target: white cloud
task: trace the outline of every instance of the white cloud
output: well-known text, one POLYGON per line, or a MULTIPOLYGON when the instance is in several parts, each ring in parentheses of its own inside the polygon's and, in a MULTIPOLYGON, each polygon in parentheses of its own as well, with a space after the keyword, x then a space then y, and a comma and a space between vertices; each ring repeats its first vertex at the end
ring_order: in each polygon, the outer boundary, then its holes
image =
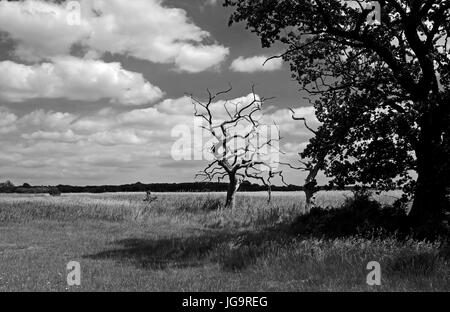
POLYGON ((165 7, 162 0, 135 0, 131 1, 111 0, 81 0, 81 25, 70 26, 67 22, 67 16, 66 3, 57 4, 38 0, 28 0, 21 2, 10 2, 0 1, 0 29, 8 33, 10 37, 17 42, 16 55, 24 60, 33 61, 50 58, 55 56, 68 55, 74 44, 80 44, 92 55, 101 54, 105 52, 117 53, 157 63, 173 64, 180 70, 191 72, 198 72, 215 67, 223 61, 229 53, 229 49, 219 44, 204 44, 205 39, 209 38, 210 34, 197 26, 188 18, 185 10, 174 8, 165 7))
POLYGON ((107 130, 114 125, 115 121, 114 119, 107 118, 100 116, 93 116, 91 117, 86 117, 78 120, 74 122, 71 126, 73 130, 83 134, 87 134, 99 132, 107 130))
POLYGON ((265 72, 278 70, 282 68, 283 62, 282 58, 276 58, 270 60, 264 64, 264 62, 270 57, 262 55, 263 56, 256 56, 245 58, 241 56, 234 60, 231 65, 230 69, 236 72, 242 72, 251 73, 261 71, 265 72))
POLYGON ((132 145, 145 144, 149 142, 153 134, 153 131, 142 131, 131 129, 114 129, 114 130, 99 132, 92 135, 87 140, 98 143, 102 145, 121 145, 123 144, 128 145, 132 145))
POLYGON ((282 148, 282 149, 285 154, 285 156, 290 157, 298 158, 298 154, 304 151, 304 150, 307 146, 309 143, 310 142, 305 142, 297 143, 293 142, 289 142, 285 144, 284 144, 282 148))
POLYGON ((36 110, 25 115, 20 118, 17 123, 22 127, 35 127, 41 130, 56 130, 58 131, 67 130, 71 124, 77 117, 76 115, 68 113, 56 112, 50 111, 46 112, 41 109, 40 110, 36 110))
MULTIPOLYGON (((179 138, 170 136, 173 128, 179 125, 194 138, 192 106, 188 97, 182 97, 177 99, 168 99, 148 108, 127 110, 117 109, 103 109, 90 115, 84 116, 72 113, 37 110, 22 116, 17 116, 6 108, 0 108, 0 126, 15 127, 6 135, 0 136, 2 147, 0 154, 0 175, 6 176, 16 182, 20 178, 22 182, 37 183, 85 183, 121 183, 140 180, 146 182, 152 179, 180 179, 180 173, 186 179, 192 178, 196 171, 193 167, 183 171, 159 167, 171 159, 171 154, 173 145, 179 138)), ((269 124, 273 121, 280 125, 283 140, 282 149, 287 154, 282 156, 293 162, 297 157, 297 153, 305 147, 311 133, 305 129, 302 122, 292 120, 288 109, 265 111, 263 122, 269 124)), ((312 127, 317 127, 318 123, 314 116, 314 107, 295 107, 296 116, 307 117, 312 127)), ((180 151, 184 156, 203 150, 208 141, 209 136, 205 134, 203 142, 194 141, 188 149, 180 151)), ((224 101, 219 101, 212 104, 214 115, 224 119, 226 113, 223 108, 224 101)), ((229 100, 230 109, 233 102, 241 107, 252 100, 253 94, 229 100)))
POLYGON ((175 63, 180 70, 190 72, 200 72, 212 67, 217 67, 225 58, 228 53, 228 49, 221 46, 216 45, 210 46, 203 45, 195 46, 187 44, 180 49, 179 53, 175 59, 175 63))
POLYGON ((193 115, 194 111, 194 107, 192 103, 190 98, 187 96, 183 96, 183 97, 175 99, 167 99, 155 105, 155 107, 158 111, 171 115, 193 115))
POLYGON ((162 114, 154 107, 149 107, 151 108, 137 109, 123 113, 117 116, 117 120, 121 123, 126 124, 131 124, 135 125, 137 124, 150 125, 159 124, 165 120, 168 116, 162 114))
POLYGON ((208 5, 214 6, 215 5, 220 1, 218 0, 205 0, 205 4, 208 5))
POLYGON ((5 134, 16 130, 15 122, 18 119, 16 115, 10 112, 7 108, 3 107, 0 107, 0 134, 5 134))
MULTIPOLYGON (((292 117, 292 112, 287 109, 282 109, 275 111, 265 117, 271 119, 277 124, 278 124, 284 136, 294 136, 298 137, 300 136, 306 138, 311 137, 312 133, 305 127, 303 121, 293 120, 292 117)), ((305 118, 308 124, 311 128, 316 129, 320 124, 315 115, 315 110, 313 106, 304 106, 302 107, 298 107, 293 109, 296 117, 301 117, 305 118)))
POLYGON ((0 127, 4 127, 9 126, 14 123, 17 119, 17 116, 9 111, 9 110, 3 107, 0 107, 0 127))
POLYGON ((68 56, 64 57, 55 57, 52 63, 45 63, 34 65, 24 65, 9 61, 0 62, 0 97, 9 101, 18 102, 34 98, 65 98, 73 100, 94 101, 104 98, 110 98, 112 103, 119 103, 125 105, 136 105, 148 103, 158 99, 164 94, 159 88, 150 84, 141 74, 124 70, 119 63, 106 63, 100 60, 89 60, 68 56))
POLYGON ((67 22, 67 17, 68 11, 65 9, 65 5, 59 5, 49 2, 28 0, 11 2, 5 1, 0 1, 0 30, 7 32, 11 38, 18 42, 17 43, 15 54, 22 59, 29 61, 36 61, 57 55, 65 55, 69 54, 71 46, 85 36, 89 30, 89 26, 84 23, 78 26, 70 26, 67 22))
POLYGON ((43 131, 40 130, 31 134, 24 134, 21 136, 25 139, 30 140, 48 140, 52 141, 69 142, 75 142, 80 140, 81 136, 74 134, 73 130, 67 130, 62 132, 54 131, 53 132, 43 131))

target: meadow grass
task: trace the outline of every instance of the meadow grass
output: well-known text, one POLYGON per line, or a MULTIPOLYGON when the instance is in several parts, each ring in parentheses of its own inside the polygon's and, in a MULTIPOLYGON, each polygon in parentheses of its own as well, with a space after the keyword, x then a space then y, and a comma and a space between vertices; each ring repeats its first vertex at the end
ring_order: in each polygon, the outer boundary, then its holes
MULTIPOLYGON (((144 194, 128 193, 96 194, 64 194, 60 197, 6 194, 0 195, 0 291, 267 291, 450 291, 449 249, 439 243, 397 238, 394 234, 384 239, 355 236, 330 239, 315 237, 296 237, 285 230, 288 224, 304 211, 302 193, 275 193, 271 204, 267 203, 264 193, 242 193, 238 195, 236 209, 232 211, 219 209, 225 195, 220 193, 201 193, 155 194, 159 197, 151 204, 143 202, 144 194), (82 269, 82 281, 80 287, 68 287, 66 281, 66 264, 70 261, 79 261, 82 269), (366 282, 366 266, 369 261, 379 261, 382 268, 382 286, 368 286, 366 282)), ((328 207, 339 207, 350 194, 338 192, 321 192, 315 200, 328 207)), ((387 194, 376 199, 388 203, 397 195, 387 194)))

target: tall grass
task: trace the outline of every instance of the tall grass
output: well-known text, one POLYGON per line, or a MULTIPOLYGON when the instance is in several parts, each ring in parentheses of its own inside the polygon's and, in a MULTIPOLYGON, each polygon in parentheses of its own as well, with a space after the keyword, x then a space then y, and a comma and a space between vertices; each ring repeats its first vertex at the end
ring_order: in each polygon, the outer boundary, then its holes
MULTIPOLYGON (((136 193, 75 194, 64 194, 60 197, 53 197, 46 195, 0 194, 0 222, 14 222, 21 223, 36 220, 49 220, 70 221, 84 219, 95 219, 109 221, 133 221, 146 223, 150 218, 163 217, 193 222, 209 228, 229 227, 233 228, 248 227, 261 227, 274 225, 285 222, 304 212, 304 200, 302 192, 274 193, 272 203, 267 203, 265 193, 238 193, 235 210, 222 209, 225 194, 221 193, 156 193, 157 199, 152 203, 143 202, 144 194, 136 193)), ((316 202, 325 207, 337 207, 343 204, 350 195, 346 192, 318 192, 316 202)))
POLYGON ((135 221, 144 223, 153 217, 160 216, 185 219, 201 223, 206 227, 229 226, 236 227, 272 223, 290 218, 295 214, 303 212, 303 204, 291 196, 281 196, 275 197, 276 204, 268 204, 263 196, 238 196, 235 210, 227 210, 222 207, 224 195, 219 193, 198 195, 189 193, 171 194, 158 194, 158 198, 154 202, 148 203, 143 201, 144 195, 124 193, 122 194, 65 194, 61 197, 35 196, 0 195, 0 222, 14 222, 21 223, 36 220, 49 220, 70 221, 82 219, 94 219, 110 221, 135 221))
MULTIPOLYGON (((268 204, 265 194, 239 193, 235 210, 222 209, 225 193, 202 193, 157 194, 157 199, 150 203, 144 202, 145 194, 127 193, 106 194, 64 194, 60 197, 37 195, 0 194, 0 255, 2 259, 0 277, 7 284, 0 284, 0 290, 40 289, 64 290, 66 286, 61 274, 55 272, 55 268, 63 268, 69 260, 80 259, 88 273, 84 275, 83 290, 125 290, 258 291, 273 290, 277 291, 384 290, 388 291, 421 290, 450 290, 450 249, 440 241, 433 242, 396 236, 396 234, 366 236, 352 231, 340 237, 298 234, 292 231, 293 220, 299 218, 309 224, 309 217, 326 226, 335 221, 352 217, 344 207, 342 214, 330 209, 300 217, 304 212, 304 200, 301 193, 274 193, 272 203, 268 204), (366 283, 366 264, 370 261, 379 261, 382 267, 382 287, 369 288, 366 283)), ((348 202, 349 193, 321 192, 316 200, 329 208, 338 207, 348 202)), ((388 196, 376 199, 385 203, 393 200, 388 196)))
POLYGON ((96 219, 114 221, 120 221, 131 217, 136 207, 136 203, 130 201, 111 199, 100 199, 85 197, 64 196, 60 197, 40 196, 26 197, 20 198, 14 197, 0 196, 0 222, 28 222, 34 220, 49 220, 70 221, 80 219, 96 219))

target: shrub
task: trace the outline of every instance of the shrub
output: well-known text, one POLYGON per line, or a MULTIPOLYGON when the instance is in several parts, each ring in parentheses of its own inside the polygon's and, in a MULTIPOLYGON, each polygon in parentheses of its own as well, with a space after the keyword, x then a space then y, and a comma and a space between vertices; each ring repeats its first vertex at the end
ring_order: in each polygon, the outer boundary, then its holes
POLYGON ((8 180, 9 181, 3 182, 5 183, 0 183, 0 192, 5 193, 10 193, 14 192, 16 187, 15 186, 12 182, 8 180))
POLYGON ((297 235, 303 235, 319 237, 328 237, 333 238, 357 235, 369 236, 372 237, 397 232, 402 233, 406 233, 408 229, 406 210, 401 206, 382 207, 379 203, 372 199, 369 192, 363 191, 358 191, 353 198, 348 198, 342 207, 329 209, 317 208, 311 209, 310 213, 297 217, 291 226, 292 232, 297 235))
POLYGON ((59 196, 61 195, 61 191, 56 187, 49 187, 48 192, 51 196, 59 196))

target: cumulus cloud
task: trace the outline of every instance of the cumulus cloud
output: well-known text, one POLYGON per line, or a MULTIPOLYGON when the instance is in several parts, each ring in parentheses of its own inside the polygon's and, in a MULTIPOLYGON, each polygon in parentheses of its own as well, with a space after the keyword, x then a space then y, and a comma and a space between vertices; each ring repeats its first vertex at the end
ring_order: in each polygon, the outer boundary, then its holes
POLYGON ((64 4, 58 5, 51 2, 26 0, 12 2, 4 1, 0 1, 0 30, 5 32, 17 43, 15 51, 15 54, 22 59, 33 62, 53 56, 58 55, 65 55, 69 54, 71 46, 82 38, 89 30, 86 24, 76 26, 72 26, 67 22, 69 12, 64 4))
MULTIPOLYGON (((160 176, 160 180, 169 179, 192 179, 195 171, 192 166, 202 165, 198 162, 186 167, 180 163, 176 170, 170 171, 159 164, 169 164, 175 166, 170 160, 175 156, 191 158, 198 152, 203 152, 209 141, 208 135, 202 136, 203 142, 194 141, 187 149, 178 151, 179 155, 171 154, 178 136, 171 136, 173 128, 180 127, 186 133, 190 133, 190 138, 194 140, 194 117, 192 113, 192 104, 187 96, 175 99, 167 99, 151 107, 127 110, 117 109, 104 109, 89 115, 82 115, 74 113, 47 111, 41 109, 19 116, 5 108, 0 108, 0 127, 12 127, 6 136, 0 132, 1 149, 0 153, 0 174, 16 181, 22 177, 23 181, 40 183, 44 180, 65 183, 70 179, 70 183, 86 183, 87 179, 92 179, 90 183, 121 183, 140 180, 145 181, 160 176), (120 180, 115 181, 116 175, 120 180)), ((298 152, 302 150, 311 135, 300 122, 292 120, 289 109, 272 109, 264 111, 263 122, 271 125, 274 121, 280 126, 281 134, 284 139, 280 148, 287 154, 279 156, 295 160, 298 152)), ((314 116, 314 107, 295 107, 296 116, 307 117, 312 127, 318 127, 318 122, 314 116)), ((252 101, 253 93, 230 100, 227 105, 241 107, 252 101)), ((213 103, 213 112, 219 119, 227 117, 223 108, 224 100, 213 103)))
POLYGON ((77 120, 71 125, 71 129, 79 133, 83 134, 87 134, 99 132, 107 130, 113 126, 116 120, 101 116, 88 116, 90 117, 85 117, 77 120))
POLYGON ((153 132, 149 130, 122 129, 121 129, 114 129, 114 130, 99 132, 92 135, 88 138, 89 141, 93 141, 102 145, 119 145, 123 144, 130 145, 144 144, 148 143, 153 135, 153 132))
POLYGON ((122 124, 135 125, 160 125, 162 124, 173 119, 169 119, 167 115, 161 113, 158 109, 154 107, 149 107, 151 108, 137 109, 123 113, 117 116, 117 120, 122 124))
POLYGON ((282 58, 276 58, 270 60, 264 64, 264 62, 270 57, 262 55, 260 56, 255 56, 246 58, 241 56, 234 60, 229 68, 233 71, 238 72, 254 73, 252 72, 266 72, 278 70, 282 68, 283 62, 282 58))
POLYGON ((39 130, 30 134, 22 134, 22 138, 29 140, 48 140, 52 141, 71 142, 75 142, 79 140, 80 140, 81 136, 74 134, 74 133, 71 129, 62 132, 54 131, 52 132, 39 130))
POLYGON ((0 107, 0 127, 3 127, 8 126, 12 124, 17 120, 17 116, 9 111, 8 109, 4 107, 0 107))
POLYGON ((228 49, 223 48, 225 47, 215 45, 211 46, 202 45, 196 46, 185 44, 181 49, 175 59, 175 63, 180 70, 190 72, 200 72, 212 67, 216 67, 223 61, 225 57, 228 53, 228 49))
POLYGON ((98 60, 81 59, 70 56, 64 57, 55 57, 52 63, 45 63, 33 65, 24 65, 9 61, 0 62, 0 97, 12 102, 19 102, 34 98, 65 98, 73 100, 94 101, 104 98, 109 98, 111 102, 126 105, 138 105, 152 102, 163 96, 163 92, 157 87, 152 85, 139 73, 124 70, 118 62, 108 63, 98 60))
POLYGON ((131 1, 111 0, 81 0, 81 24, 70 26, 67 21, 69 12, 66 7, 66 1, 59 4, 37 0, 28 0, 17 2, 10 2, 0 1, 0 30, 5 31, 17 44, 15 54, 22 59, 29 61, 35 61, 62 55, 68 55, 75 44, 83 46, 90 56, 100 55, 106 52, 127 55, 157 63, 172 64, 180 70, 190 72, 198 72, 215 67, 223 61, 229 53, 229 49, 217 43, 205 44, 205 40, 210 38, 210 34, 194 24, 188 17, 185 10, 166 7, 161 0, 135 0, 131 1))
POLYGON ((46 111, 40 109, 29 113, 23 116, 19 119, 17 123, 22 127, 37 127, 43 130, 66 130, 77 117, 76 115, 69 113, 46 111))
MULTIPOLYGON (((303 122, 294 120, 292 118, 292 112, 287 109, 279 109, 268 115, 276 124, 278 124, 284 136, 286 135, 307 138, 313 134, 304 126, 303 122)), ((301 107, 293 108, 296 117, 301 117, 305 118, 308 124, 312 129, 317 128, 320 124, 315 115, 315 108, 312 106, 303 106, 301 107)))
POLYGON ((190 98, 187 96, 183 96, 183 97, 175 99, 167 99, 155 105, 155 107, 158 111, 171 115, 180 115, 178 114, 187 115, 192 115, 194 112, 194 107, 192 103, 190 98))
POLYGON ((4 134, 15 130, 16 129, 14 124, 17 120, 17 116, 9 111, 8 109, 4 107, 0 107, 0 134, 4 134))

